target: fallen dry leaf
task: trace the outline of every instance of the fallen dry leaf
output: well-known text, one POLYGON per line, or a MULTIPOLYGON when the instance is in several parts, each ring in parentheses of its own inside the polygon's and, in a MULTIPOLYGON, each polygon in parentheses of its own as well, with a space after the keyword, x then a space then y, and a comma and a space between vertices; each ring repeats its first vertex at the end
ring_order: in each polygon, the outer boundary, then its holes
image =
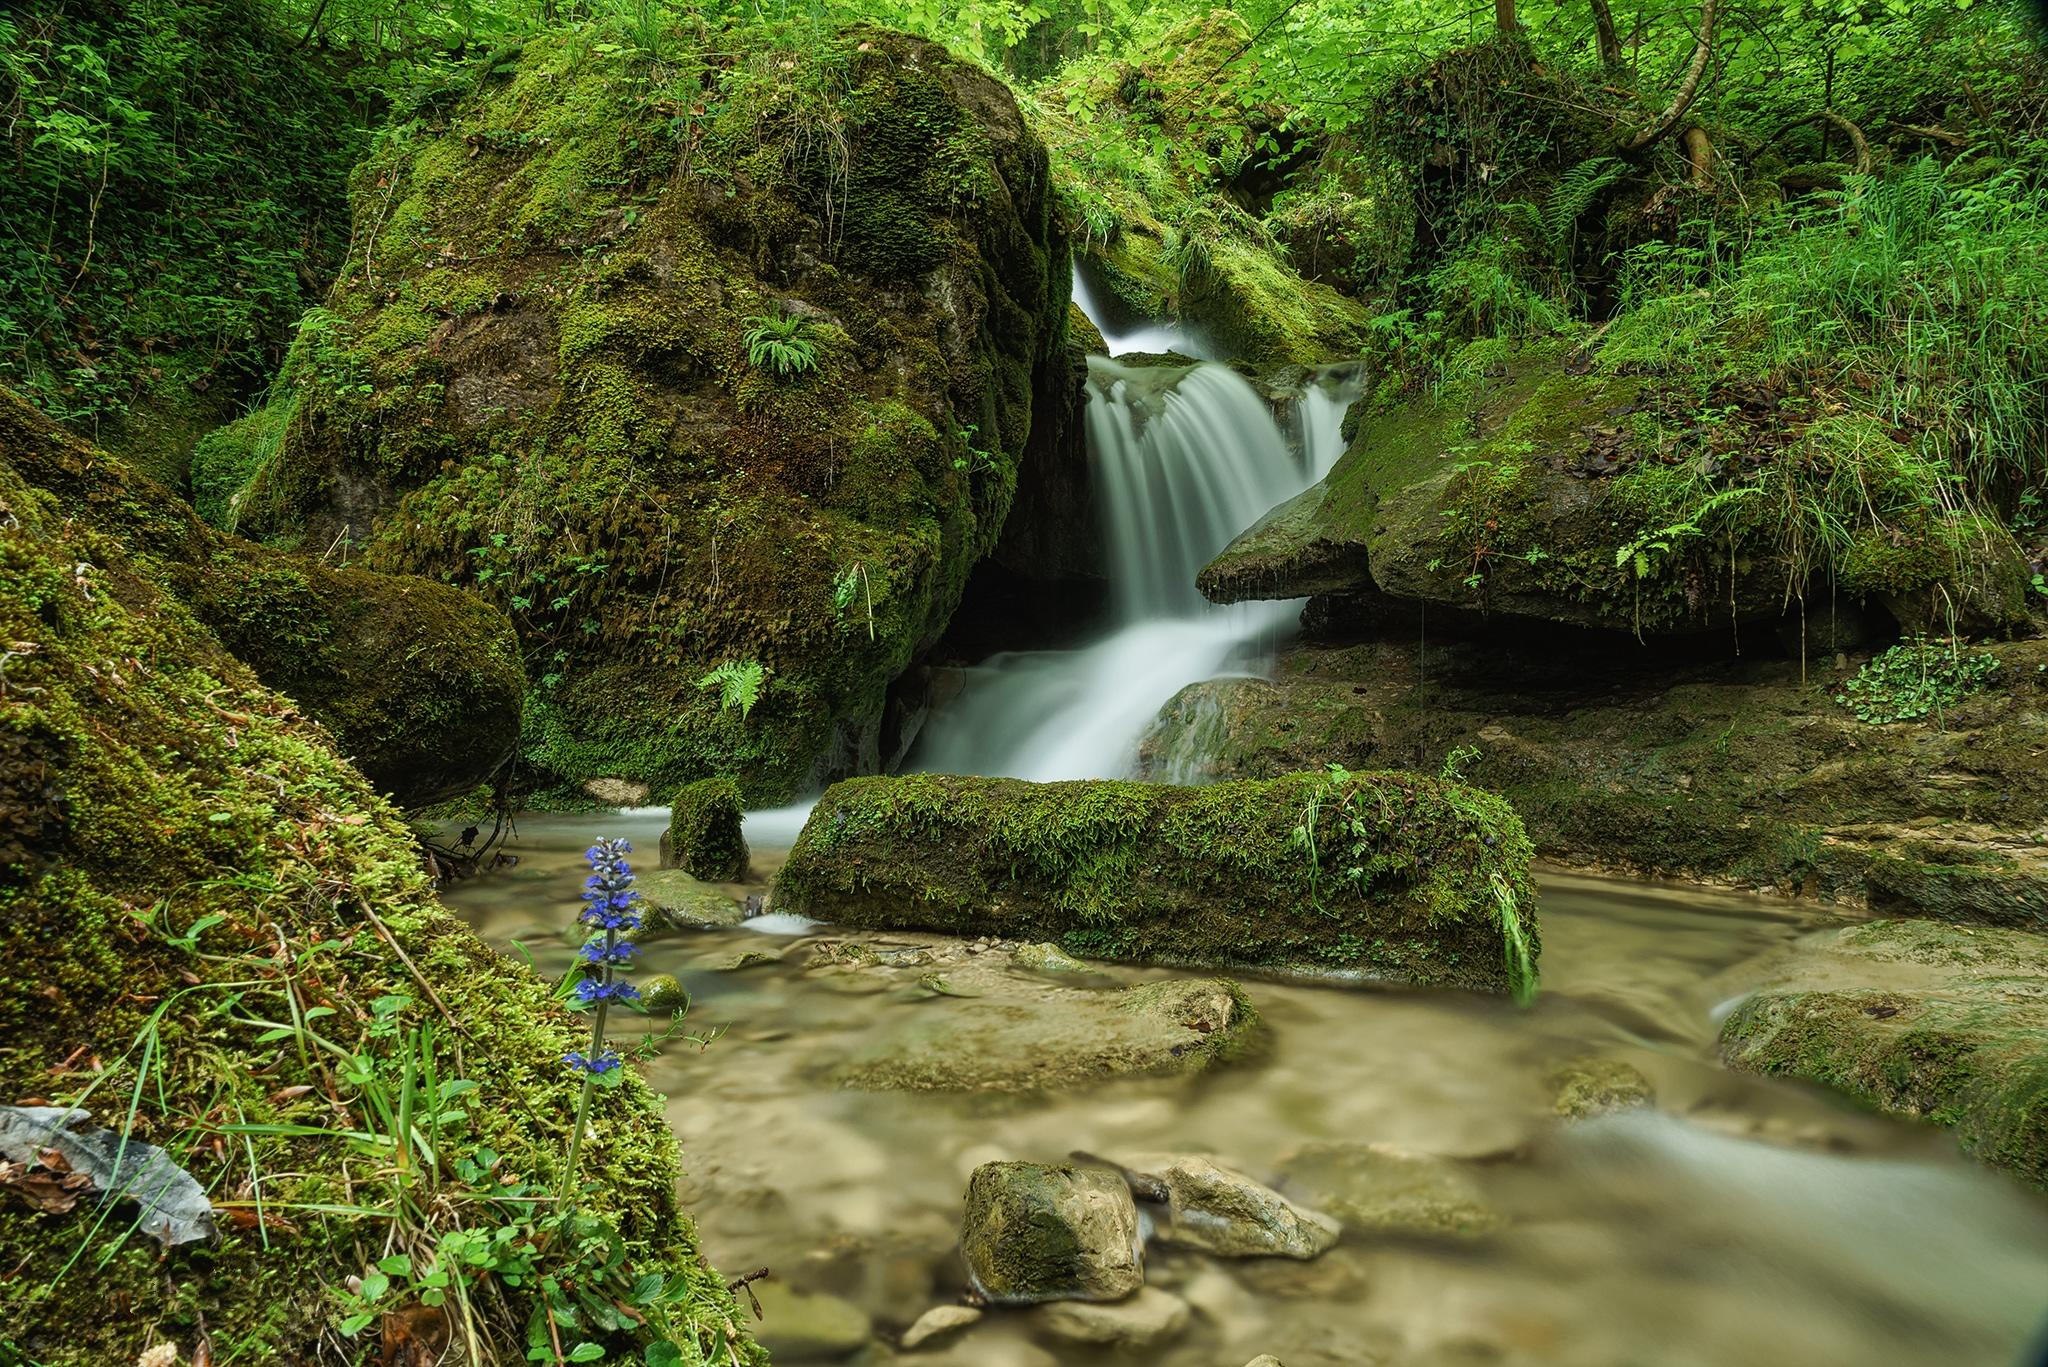
POLYGON ((387 1313, 382 1320, 382 1367, 436 1367, 449 1345, 450 1325, 444 1313, 437 1308, 415 1306, 387 1313))
POLYGON ((0 1160, 0 1186, 20 1196, 33 1210, 48 1214, 64 1214, 75 1208, 81 1196, 90 1192, 92 1184, 88 1175, 73 1171, 61 1154, 54 1150, 45 1150, 30 1164, 0 1160))

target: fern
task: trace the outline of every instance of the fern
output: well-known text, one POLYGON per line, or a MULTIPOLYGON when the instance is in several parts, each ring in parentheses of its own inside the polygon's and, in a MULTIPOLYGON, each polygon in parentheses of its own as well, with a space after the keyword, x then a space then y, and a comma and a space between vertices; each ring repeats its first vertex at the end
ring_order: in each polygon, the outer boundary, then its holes
POLYGON ((1617 156, 1599 156, 1579 162, 1565 172, 1552 192, 1542 212, 1542 224, 1545 237, 1554 252, 1561 256, 1569 247, 1571 235, 1577 222, 1602 191, 1626 174, 1629 163, 1617 156))
POLYGON ((783 379, 817 370, 816 343, 805 335, 807 323, 801 318, 781 313, 775 316, 755 315, 743 320, 751 326, 743 336, 748 349, 748 363, 755 368, 769 370, 783 379))
POLYGON ((758 660, 724 662, 714 668, 698 681, 699 690, 718 690, 720 710, 738 708, 744 721, 761 696, 767 671, 758 660))

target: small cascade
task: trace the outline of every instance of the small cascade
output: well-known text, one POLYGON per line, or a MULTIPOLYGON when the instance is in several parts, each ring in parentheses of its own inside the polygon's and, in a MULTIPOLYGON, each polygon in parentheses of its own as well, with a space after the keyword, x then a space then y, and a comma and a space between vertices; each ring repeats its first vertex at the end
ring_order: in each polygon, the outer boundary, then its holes
POLYGON ((978 666, 958 702, 927 724, 917 766, 931 771, 1004 775, 1036 780, 1121 777, 1131 770, 1139 740, 1164 704, 1189 683, 1254 670, 1299 613, 1299 602, 1210 605, 1194 586, 1197 574, 1233 537, 1325 472, 1343 449, 1337 428, 1356 382, 1313 380, 1285 429, 1256 389, 1226 366, 1136 367, 1093 357, 1087 430, 1112 574, 1115 624, 1109 635, 1082 650, 1003 653, 978 666))
POLYGON ((1077 262, 1073 275, 1072 293, 1073 301, 1101 334, 1110 355, 1174 353, 1200 360, 1219 359, 1193 330, 1177 322, 1153 321, 1126 330, 1116 328, 1107 321, 1108 314, 1095 294, 1094 284, 1077 262))

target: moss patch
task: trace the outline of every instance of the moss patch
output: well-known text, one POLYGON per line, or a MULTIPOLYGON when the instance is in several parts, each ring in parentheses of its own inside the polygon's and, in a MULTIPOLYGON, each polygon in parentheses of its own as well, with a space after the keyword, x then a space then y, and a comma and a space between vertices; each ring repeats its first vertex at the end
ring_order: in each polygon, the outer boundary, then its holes
MULTIPOLYGON (((10 647, 0 705, 0 1081, 0 1094, 84 1103, 95 1121, 170 1149, 225 1212, 221 1242, 162 1253, 85 1209, 52 1217, 0 1202, 0 1258, 13 1274, 0 1307, 0 1341, 52 1367, 126 1363, 167 1338, 189 1354, 205 1334, 218 1361, 311 1361, 344 1311, 340 1286, 383 1252, 388 1223, 333 1209, 381 1202, 380 1168, 339 1133, 369 1120, 363 1091, 321 1056, 263 1023, 297 1018, 382 1069, 404 1034, 427 1027, 441 1074, 478 1083, 460 1142, 498 1153, 502 1178, 555 1179, 576 1089, 558 1061, 582 1028, 532 973, 489 952, 436 904, 406 826, 305 713, 234 658, 171 586, 199 557, 168 559, 166 545, 218 545, 151 486, 130 483, 89 447, 8 440, 0 457, 0 626, 10 647), (243 1124, 309 1127, 307 1134, 224 1130, 243 1124)), ((589 1207, 614 1222, 632 1260, 685 1284, 684 1327, 707 1343, 735 1314, 674 1199, 678 1155, 654 1097, 632 1080, 599 1096, 584 1169, 597 1186, 589 1207)), ((516 1335, 528 1292, 512 1292, 507 1319, 485 1318, 516 1335)), ((465 1184, 445 1170, 439 1188, 460 1204, 465 1184)))
POLYGON ((1315 773, 1189 789, 1119 782, 1034 783, 935 776, 848 780, 827 790, 777 880, 776 907, 841 923, 1050 939, 1084 958, 1336 970, 1425 985, 1506 989, 1497 882, 1509 890, 1519 923, 1534 945, 1536 896, 1527 875, 1528 846, 1514 811, 1492 795, 1410 773, 1353 775, 1340 786, 1315 773), (1295 828, 1306 824, 1316 832, 1314 858, 1296 842, 1295 828))
POLYGON ((748 848, 743 834, 741 797, 738 785, 729 779, 712 778, 686 785, 673 795, 671 819, 660 843, 663 868, 679 869, 697 879, 728 882, 743 878, 748 864, 748 848))
POLYGON ((2016 931, 1961 928, 1916 921, 1880 921, 1818 936, 1789 976, 1754 993, 1726 1020, 1721 1037, 1722 1056, 1737 1067, 1802 1077, 1848 1092, 1888 1111, 1921 1117, 1954 1129, 1966 1149, 2039 1185, 2048 1185, 2048 987, 2048 939, 2016 931))
POLYGON ((663 790, 703 776, 732 776, 752 803, 784 800, 840 774, 877 768, 884 690, 945 629, 972 567, 996 545, 1035 421, 1034 378, 1057 359, 1066 309, 1066 250, 1051 221, 1044 154, 1001 85, 930 44, 867 28, 801 51, 746 38, 743 62, 728 59, 734 34, 664 33, 661 63, 604 25, 534 38, 463 100, 391 138, 357 177, 353 202, 360 251, 301 333, 265 417, 222 439, 208 469, 254 471, 233 505, 242 528, 286 544, 352 547, 361 564, 477 588, 514 619, 530 676, 527 760, 550 783, 619 777, 663 790), (784 376, 749 364, 746 333, 768 315, 800 319, 816 369, 784 376), (743 717, 696 684, 721 663, 762 665, 767 690, 743 717))

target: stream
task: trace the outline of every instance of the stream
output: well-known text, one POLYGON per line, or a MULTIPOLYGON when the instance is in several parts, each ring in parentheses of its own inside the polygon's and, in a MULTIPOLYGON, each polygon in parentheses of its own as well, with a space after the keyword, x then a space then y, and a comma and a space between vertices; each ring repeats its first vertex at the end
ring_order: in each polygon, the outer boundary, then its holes
MULTIPOLYGON (((714 1264, 730 1273, 768 1265, 783 1284, 844 1298, 871 1317, 878 1342, 861 1361, 889 1362, 888 1337, 965 1289, 956 1246, 965 1179, 984 1160, 1169 1150, 1206 1152, 1269 1182, 1305 1144, 1366 1140, 1458 1160, 1502 1225, 1483 1239, 1354 1232, 1316 1261, 1234 1260, 1155 1250, 1147 1278, 1193 1304, 1190 1326, 1172 1343, 1120 1358, 1042 1339, 1035 1311, 992 1312, 962 1338, 905 1360, 1004 1367, 1143 1361, 1166 1367, 1233 1367, 1266 1352, 1292 1367, 1347 1364, 1656 1367, 2012 1363, 2048 1301, 2048 1202, 1960 1155, 1947 1134, 1868 1113, 1806 1086, 1726 1072, 1714 1059, 1715 1008, 1742 990, 1746 962, 1795 951, 1800 934, 1836 921, 1807 906, 1718 892, 1548 874, 1543 878, 1544 991, 1531 1010, 1477 995, 1250 980, 1266 1041, 1252 1059, 1193 1077, 1124 1079, 1064 1096, 862 1092, 833 1085, 832 1067, 911 1013, 964 1019, 977 1001, 916 990, 917 973, 847 968, 843 946, 853 940, 894 956, 948 945, 929 935, 701 931, 648 944, 638 971, 675 973, 695 997, 688 1028, 719 1035, 707 1048, 671 1040, 645 1068, 687 1155, 684 1195, 714 1264), (1655 1084, 1656 1107, 1567 1125, 1553 1115, 1549 1071, 1589 1052, 1631 1062, 1655 1084), (733 971, 743 950, 773 959, 733 971)), ((597 833, 624 834, 651 852, 665 813, 529 817, 518 823, 516 870, 454 886, 445 899, 496 946, 519 944, 545 973, 566 972, 582 849, 597 833)), ((1167 973, 1116 967, 1090 980, 1102 990, 1167 973)), ((762 848, 754 877, 770 874, 780 855, 762 848)))

